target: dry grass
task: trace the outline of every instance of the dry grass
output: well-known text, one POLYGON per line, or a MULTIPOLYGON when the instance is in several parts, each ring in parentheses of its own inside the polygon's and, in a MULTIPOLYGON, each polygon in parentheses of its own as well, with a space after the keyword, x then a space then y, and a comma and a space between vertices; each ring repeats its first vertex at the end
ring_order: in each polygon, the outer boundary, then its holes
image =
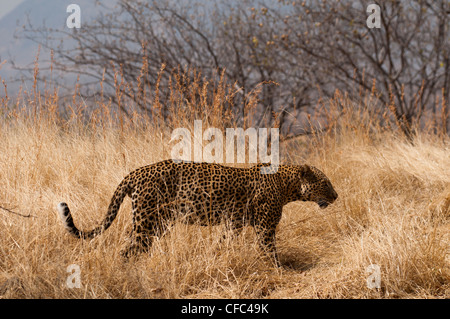
MULTIPOLYGON (((137 115, 132 120, 122 119, 101 100, 90 121, 83 123, 79 120, 76 104, 72 105, 72 113, 64 119, 56 112, 58 99, 54 96, 20 98, 15 102, 3 101, 0 134, 0 205, 28 218, 0 209, 0 298, 420 298, 450 298, 449 238, 450 222, 450 148, 448 138, 419 131, 414 143, 408 143, 394 128, 381 125, 388 115, 371 113, 372 103, 366 99, 358 109, 340 95, 327 103, 328 131, 283 143, 283 160, 292 163, 309 163, 322 169, 330 178, 340 196, 336 203, 323 211, 311 203, 296 202, 286 206, 277 234, 277 244, 283 268, 277 269, 260 255, 253 230, 247 229, 238 238, 221 241, 225 227, 201 227, 176 224, 168 235, 154 244, 151 255, 144 255, 126 262, 119 257, 119 251, 126 245, 128 228, 131 223, 130 202, 126 199, 117 218, 107 233, 91 241, 76 240, 66 233, 57 217, 56 204, 63 200, 68 202, 78 227, 89 230, 102 220, 111 196, 121 179, 132 169, 170 157, 167 135, 171 127, 187 125, 198 115, 212 126, 220 127, 221 119, 213 114, 224 114, 224 102, 234 93, 219 83, 216 96, 201 100, 205 109, 200 115, 185 108, 182 116, 168 126, 135 124, 137 115), (69 289, 66 284, 67 267, 72 264, 80 265, 82 288, 69 289), (379 265, 381 272, 381 288, 368 289, 366 268, 372 264, 379 265), (31 112, 26 111, 26 105, 32 105, 31 112)), ((174 107, 181 108, 182 99, 174 99, 174 107)), ((248 99, 250 110, 255 100, 248 99)), ((233 123, 231 116, 225 123, 233 123)))

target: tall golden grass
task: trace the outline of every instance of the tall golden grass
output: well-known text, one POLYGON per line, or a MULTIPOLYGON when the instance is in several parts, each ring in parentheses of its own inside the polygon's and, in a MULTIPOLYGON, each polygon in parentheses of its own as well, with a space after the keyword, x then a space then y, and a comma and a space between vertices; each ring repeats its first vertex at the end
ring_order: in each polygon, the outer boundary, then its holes
MULTIPOLYGON (((277 234, 277 244, 282 266, 277 269, 260 254, 253 230, 247 229, 237 238, 221 240, 226 227, 204 227, 175 224, 169 234, 154 243, 151 253, 124 262, 118 253, 127 244, 127 232, 131 224, 130 202, 126 199, 112 227, 102 235, 90 241, 76 240, 64 230, 56 212, 56 203, 66 201, 72 209, 75 222, 81 229, 91 229, 102 220, 114 190, 123 177, 135 168, 170 157, 170 131, 176 127, 192 127, 194 119, 202 119, 209 126, 221 128, 237 126, 237 117, 229 111, 236 89, 219 76, 217 81, 203 82, 198 74, 193 79, 180 74, 171 76, 170 105, 163 105, 158 101, 159 87, 150 92, 139 87, 139 96, 153 94, 153 115, 143 115, 133 103, 120 98, 128 84, 116 80, 118 101, 131 110, 128 117, 103 98, 88 107, 76 89, 69 107, 62 112, 57 90, 22 92, 14 98, 7 95, 6 84, 0 107, 0 298, 422 298, 450 298, 449 236, 450 232, 450 139, 431 116, 429 126, 417 127, 413 142, 402 136, 387 106, 378 106, 373 92, 365 92, 357 103, 338 91, 334 98, 320 102, 310 121, 323 120, 327 127, 298 138, 281 142, 282 160, 287 163, 308 163, 320 168, 328 175, 340 196, 337 202, 322 211, 313 203, 297 202, 286 205, 277 234), (69 288, 67 267, 72 264, 79 265, 81 272, 81 288, 69 288), (378 288, 369 288, 367 281, 371 274, 367 269, 369 265, 379 265, 382 285, 378 288), (186 102, 186 94, 190 94, 195 104, 186 102), (213 87, 213 94, 206 94, 208 86, 213 87), (89 107, 93 111, 83 116, 89 107)), ((251 126, 251 115, 257 106, 258 87, 245 98, 245 126, 251 126)))

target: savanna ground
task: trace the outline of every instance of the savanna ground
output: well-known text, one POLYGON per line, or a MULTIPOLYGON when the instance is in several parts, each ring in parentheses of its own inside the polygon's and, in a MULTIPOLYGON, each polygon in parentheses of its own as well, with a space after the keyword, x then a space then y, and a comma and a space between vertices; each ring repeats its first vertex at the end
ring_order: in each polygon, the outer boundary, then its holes
MULTIPOLYGON (((312 134, 280 142, 282 162, 292 164, 308 163, 319 168, 327 174, 339 195, 337 202, 322 210, 314 203, 296 202, 285 206, 277 234, 277 245, 282 267, 277 269, 260 253, 253 229, 247 229, 238 238, 221 241, 225 227, 204 227, 175 224, 169 234, 154 243, 151 253, 125 262, 118 253, 127 243, 127 231, 131 224, 130 200, 126 199, 113 225, 102 235, 91 241, 76 240, 64 230, 56 212, 57 202, 66 201, 71 208, 75 222, 82 229, 91 229, 102 220, 114 190, 123 177, 135 168, 170 157, 170 131, 176 127, 191 127, 195 118, 203 119, 205 126, 222 128, 231 122, 223 105, 228 93, 218 83, 212 97, 202 96, 202 86, 187 87, 200 95, 197 109, 191 108, 174 94, 171 116, 160 118, 158 99, 151 118, 132 112, 130 118, 114 110, 108 101, 97 101, 91 113, 85 113, 87 106, 76 92, 69 107, 61 111, 57 91, 19 93, 17 97, 2 96, 0 141, 0 298, 422 298, 450 298, 449 246, 450 242, 450 148, 448 135, 437 125, 441 119, 431 116, 415 128, 416 133, 412 141, 404 137, 389 112, 389 106, 379 108, 371 91, 361 95, 360 101, 353 102, 337 91, 336 98, 321 102, 311 120, 322 119, 328 129, 316 129, 312 134), (67 269, 70 264, 79 265, 81 272, 81 288, 68 288, 66 281, 69 275, 67 269), (379 265, 381 278, 381 288, 368 288, 369 265, 379 265)), ((248 110, 257 100, 248 98, 248 110)))

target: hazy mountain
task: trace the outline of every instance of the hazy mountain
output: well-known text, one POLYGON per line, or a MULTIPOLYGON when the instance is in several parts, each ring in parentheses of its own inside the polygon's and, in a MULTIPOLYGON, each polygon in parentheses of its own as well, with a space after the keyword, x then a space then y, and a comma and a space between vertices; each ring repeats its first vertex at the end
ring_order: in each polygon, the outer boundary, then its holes
MULTIPOLYGON (((32 69, 39 45, 38 42, 45 42, 45 39, 36 38, 35 41, 24 38, 23 30, 23 26, 32 26, 34 30, 44 27, 56 30, 63 30, 70 31, 66 25, 66 20, 71 13, 66 12, 68 5, 75 3, 79 5, 81 9, 81 28, 88 22, 103 12, 105 6, 109 8, 113 8, 119 0, 25 0, 12 11, 0 19, 0 62, 7 61, 0 69, 0 75, 1 79, 5 79, 8 85, 8 91, 13 94, 22 84, 26 89, 27 83, 25 79, 31 79, 32 72, 19 71, 13 68, 12 63, 19 67, 32 69)), ((208 8, 212 8, 215 4, 219 9, 223 3, 228 7, 241 0, 217 0, 201 1, 201 6, 193 4, 192 0, 171 0, 178 4, 189 3, 194 8, 195 12, 208 8)), ((41 47, 39 58, 40 74, 41 76, 46 74, 44 69, 50 59, 50 50, 43 47, 41 47)), ((62 74, 58 75, 54 70, 53 78, 59 84, 62 82, 57 80, 63 78, 68 86, 72 88, 72 84, 76 79, 75 75, 62 74)), ((75 44, 70 37, 64 38, 64 47, 69 48, 75 44)), ((261 4, 267 1, 270 4, 272 0, 260 0, 261 4)), ((1 95, 4 89, 0 89, 1 95)))
MULTIPOLYGON (((67 6, 72 3, 79 4, 81 11, 81 27, 85 23, 98 15, 103 8, 96 4, 97 1, 87 0, 26 0, 5 16, 0 21, 0 62, 7 61, 0 69, 0 77, 8 82, 8 91, 12 93, 22 84, 22 79, 24 79, 30 74, 25 74, 14 69, 11 62, 18 66, 25 67, 32 67, 38 50, 38 43, 21 37, 21 31, 24 25, 30 25, 34 28, 40 28, 44 26, 50 28, 57 30, 67 29, 66 22, 67 18, 71 13, 67 11, 67 6)), ((43 62, 50 59, 50 53, 48 49, 41 48, 40 55, 41 66, 46 64, 43 62)), ((102 4, 106 4, 110 6, 114 5, 117 0, 101 0, 102 4)), ((64 43, 70 47, 70 37, 64 43)))

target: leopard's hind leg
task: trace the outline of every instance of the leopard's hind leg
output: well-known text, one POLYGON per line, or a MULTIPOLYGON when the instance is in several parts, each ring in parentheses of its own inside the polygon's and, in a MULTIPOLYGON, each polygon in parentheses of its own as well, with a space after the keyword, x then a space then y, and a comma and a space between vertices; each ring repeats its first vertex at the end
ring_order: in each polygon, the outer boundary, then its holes
POLYGON ((130 257, 139 253, 147 253, 151 247, 154 239, 162 237, 166 233, 170 219, 166 212, 154 208, 147 211, 133 209, 133 228, 130 235, 131 242, 128 246, 121 254, 125 257, 130 257))

